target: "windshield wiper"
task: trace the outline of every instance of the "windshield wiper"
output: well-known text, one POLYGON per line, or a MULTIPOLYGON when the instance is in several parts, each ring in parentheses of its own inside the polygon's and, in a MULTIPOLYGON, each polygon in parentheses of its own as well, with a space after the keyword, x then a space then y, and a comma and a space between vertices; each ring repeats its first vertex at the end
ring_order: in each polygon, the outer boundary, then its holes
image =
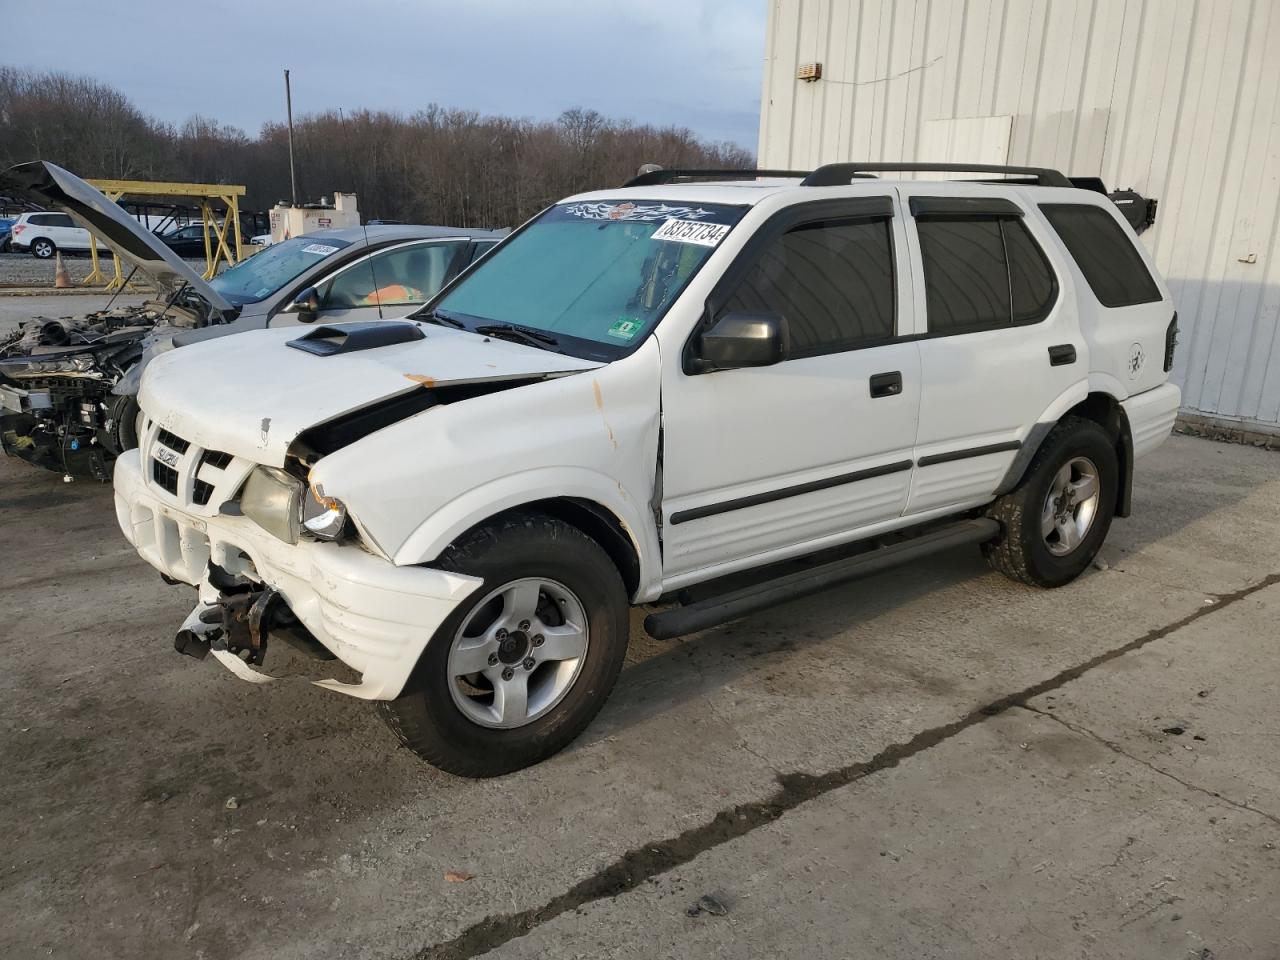
POLYGON ((537 347, 547 346, 554 347, 560 342, 555 337, 540 331, 523 328, 509 323, 503 324, 491 324, 481 325, 474 328, 475 333, 500 339, 506 339, 537 347))
POLYGON ((447 326, 459 329, 466 329, 465 324, 450 315, 438 310, 434 310, 413 319, 420 319, 424 321, 447 326))

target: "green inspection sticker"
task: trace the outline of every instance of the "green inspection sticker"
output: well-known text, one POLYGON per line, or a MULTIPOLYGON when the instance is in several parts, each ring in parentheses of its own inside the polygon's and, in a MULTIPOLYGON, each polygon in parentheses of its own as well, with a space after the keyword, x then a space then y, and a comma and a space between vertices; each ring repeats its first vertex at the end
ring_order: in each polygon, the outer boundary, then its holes
POLYGON ((631 317, 619 317, 611 327, 607 330, 608 335, 614 337, 625 340, 630 340, 638 333, 641 328, 641 324, 637 318, 631 317))

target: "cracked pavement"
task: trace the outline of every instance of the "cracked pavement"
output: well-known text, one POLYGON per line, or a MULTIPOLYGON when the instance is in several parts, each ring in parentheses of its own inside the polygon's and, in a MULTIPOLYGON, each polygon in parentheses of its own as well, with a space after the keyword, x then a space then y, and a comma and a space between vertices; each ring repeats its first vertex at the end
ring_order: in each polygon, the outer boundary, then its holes
POLYGON ((636 612, 629 662, 609 704, 585 735, 559 758, 501 780, 471 783, 436 772, 399 749, 367 705, 299 684, 253 689, 216 666, 173 655, 170 638, 190 604, 190 590, 163 586, 115 531, 108 490, 0 462, 0 725, 0 813, 9 829, 0 874, 0 956, 274 958, 819 956, 954 957, 1274 957, 1280 950, 1280 781, 1275 764, 1279 628, 1280 455, 1178 436, 1138 466, 1134 518, 1116 523, 1103 553, 1108 566, 1059 591, 1035 591, 1003 580, 968 549, 813 597, 677 642, 646 639, 636 612), (726 906, 724 916, 688 910, 704 894, 726 906), (447 870, 475 875, 464 883, 445 882, 447 870))

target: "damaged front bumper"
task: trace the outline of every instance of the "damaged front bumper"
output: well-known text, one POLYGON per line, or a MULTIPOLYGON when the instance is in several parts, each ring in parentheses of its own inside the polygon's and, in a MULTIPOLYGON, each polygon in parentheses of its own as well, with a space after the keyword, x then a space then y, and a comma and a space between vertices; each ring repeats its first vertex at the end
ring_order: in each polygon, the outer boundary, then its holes
POLYGON ((194 642, 193 652, 207 644, 218 660, 244 679, 261 682, 272 678, 247 661, 260 662, 265 634, 279 619, 272 605, 284 602, 289 612, 328 652, 361 675, 360 683, 347 683, 334 679, 315 681, 320 686, 365 699, 393 699, 400 694, 428 641, 457 605, 481 585, 480 579, 425 567, 398 567, 351 545, 306 540, 292 546, 277 539, 243 516, 195 517, 170 505, 149 489, 144 478, 139 450, 133 449, 116 459, 114 474, 116 515, 122 530, 141 556, 168 577, 197 587, 200 601, 180 629, 179 643, 194 642), (226 589, 231 582, 246 585, 239 601, 226 589))

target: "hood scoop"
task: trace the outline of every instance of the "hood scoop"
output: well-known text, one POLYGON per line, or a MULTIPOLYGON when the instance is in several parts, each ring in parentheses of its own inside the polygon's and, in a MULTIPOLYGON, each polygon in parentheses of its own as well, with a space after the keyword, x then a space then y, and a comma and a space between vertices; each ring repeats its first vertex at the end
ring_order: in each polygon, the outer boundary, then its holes
POLYGON ((415 323, 399 321, 370 321, 359 323, 343 323, 320 326, 297 338, 287 342, 287 346, 319 356, 327 356, 350 353, 425 339, 425 333, 415 323))

